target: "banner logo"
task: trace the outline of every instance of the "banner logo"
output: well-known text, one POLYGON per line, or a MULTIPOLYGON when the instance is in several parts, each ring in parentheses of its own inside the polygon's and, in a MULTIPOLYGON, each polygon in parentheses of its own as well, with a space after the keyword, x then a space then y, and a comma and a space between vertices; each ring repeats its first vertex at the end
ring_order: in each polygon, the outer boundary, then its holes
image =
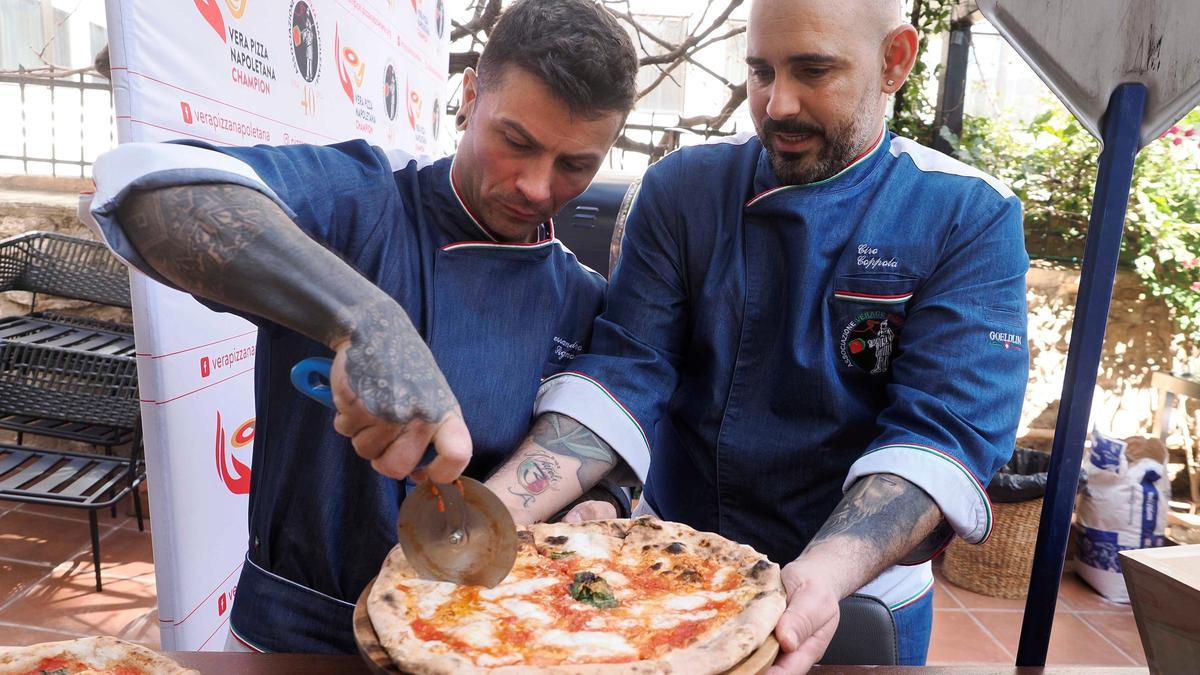
POLYGON ((241 19, 248 5, 249 0, 225 0, 226 5, 234 19, 241 19))
POLYGON ((291 41, 294 66, 301 77, 307 82, 313 82, 318 78, 320 70, 319 34, 317 24, 313 13, 308 3, 304 0, 295 1, 290 9, 291 21, 291 41))
POLYGON ((200 361, 200 369, 202 378, 208 378, 211 374, 211 363, 209 357, 202 357, 200 361))
MULTIPOLYGON (((227 449, 226 438, 226 433, 222 425, 221 415, 218 409, 216 417, 215 459, 218 476, 232 494, 248 494, 250 487, 251 468, 238 460, 236 456, 227 449)), ((237 427, 232 436, 231 441, 234 448, 241 448, 253 442, 255 429, 255 418, 250 418, 237 427)))
POLYGON ((194 0, 194 4, 202 16, 215 31, 222 41, 226 41, 224 20, 216 0, 194 0))
POLYGON ((352 68, 358 64, 358 60, 357 53, 351 48, 342 49, 340 45, 340 26, 335 23, 335 40, 334 45, 335 63, 338 74, 343 90, 352 104, 354 103, 354 92, 350 75, 345 67, 349 64, 352 68))
POLYGON ((315 90, 311 87, 305 85, 300 103, 301 108, 304 110, 307 116, 315 116, 316 112, 316 97, 315 90))
POLYGON ((407 79, 406 84, 407 114, 410 125, 415 131, 416 123, 421 106, 421 98, 419 93, 414 89, 412 89, 407 79))
POLYGON ((445 13, 444 0, 437 0, 435 11, 435 23, 437 34, 440 40, 444 36, 445 22, 445 13))
POLYGON ((396 74, 393 64, 388 63, 385 69, 383 93, 386 114, 389 120, 394 121, 397 113, 398 93, 398 88, 396 74))
POLYGON ((193 114, 189 103, 182 101, 181 100, 180 105, 183 121, 184 123, 189 125, 193 123, 193 114))

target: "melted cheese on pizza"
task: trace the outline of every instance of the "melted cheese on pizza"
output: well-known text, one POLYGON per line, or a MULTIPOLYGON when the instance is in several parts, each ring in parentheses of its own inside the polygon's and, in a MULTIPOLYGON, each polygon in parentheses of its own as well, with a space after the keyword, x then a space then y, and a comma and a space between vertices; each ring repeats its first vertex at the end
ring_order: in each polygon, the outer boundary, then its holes
POLYGON ((412 633, 435 649, 451 650, 484 667, 514 664, 551 665, 566 663, 625 663, 659 657, 668 650, 685 647, 741 611, 754 591, 743 585, 743 574, 729 558, 725 563, 681 544, 621 548, 622 540, 585 531, 567 536, 550 537, 536 546, 523 547, 512 573, 501 585, 487 589, 413 579, 396 584, 405 597, 412 633))

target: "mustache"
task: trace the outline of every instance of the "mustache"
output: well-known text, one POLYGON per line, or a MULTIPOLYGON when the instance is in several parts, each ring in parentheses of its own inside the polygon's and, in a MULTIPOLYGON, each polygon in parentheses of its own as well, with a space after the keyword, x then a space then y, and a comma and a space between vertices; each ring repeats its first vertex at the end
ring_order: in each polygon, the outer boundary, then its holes
POLYGON ((783 120, 783 121, 766 118, 763 123, 763 131, 767 134, 786 134, 790 135, 801 134, 812 134, 824 136, 825 132, 823 128, 817 125, 796 120, 783 120))

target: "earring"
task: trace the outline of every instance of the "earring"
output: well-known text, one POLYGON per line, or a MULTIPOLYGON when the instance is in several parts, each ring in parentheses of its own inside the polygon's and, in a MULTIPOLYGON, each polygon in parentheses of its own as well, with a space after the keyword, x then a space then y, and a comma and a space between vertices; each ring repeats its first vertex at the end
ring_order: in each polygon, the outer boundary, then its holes
POLYGON ((893 79, 888 79, 886 83, 888 87, 894 86, 895 82, 893 79))
POLYGON ((465 124, 466 120, 466 116, 462 114, 456 115, 456 125, 461 128, 465 124))

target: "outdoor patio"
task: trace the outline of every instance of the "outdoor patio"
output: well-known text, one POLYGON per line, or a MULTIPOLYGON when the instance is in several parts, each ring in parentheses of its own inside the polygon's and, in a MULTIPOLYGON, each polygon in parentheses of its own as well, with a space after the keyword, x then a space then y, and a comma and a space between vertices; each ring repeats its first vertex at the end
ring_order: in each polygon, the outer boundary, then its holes
MULTIPOLYGON (((145 533, 137 531, 136 519, 119 508, 117 519, 102 511, 100 533, 104 592, 95 592, 86 515, 84 511, 0 502, 0 645, 18 645, 98 634, 114 635, 152 647, 159 648, 155 580, 149 521, 145 533)), ((935 566, 938 582, 935 593, 935 616, 928 663, 935 665, 1014 663, 1025 601, 990 598, 954 586, 943 579, 935 566)), ((1146 664, 1130 607, 1105 601, 1069 571, 1063 580, 1047 664, 1127 667, 1146 664)))

